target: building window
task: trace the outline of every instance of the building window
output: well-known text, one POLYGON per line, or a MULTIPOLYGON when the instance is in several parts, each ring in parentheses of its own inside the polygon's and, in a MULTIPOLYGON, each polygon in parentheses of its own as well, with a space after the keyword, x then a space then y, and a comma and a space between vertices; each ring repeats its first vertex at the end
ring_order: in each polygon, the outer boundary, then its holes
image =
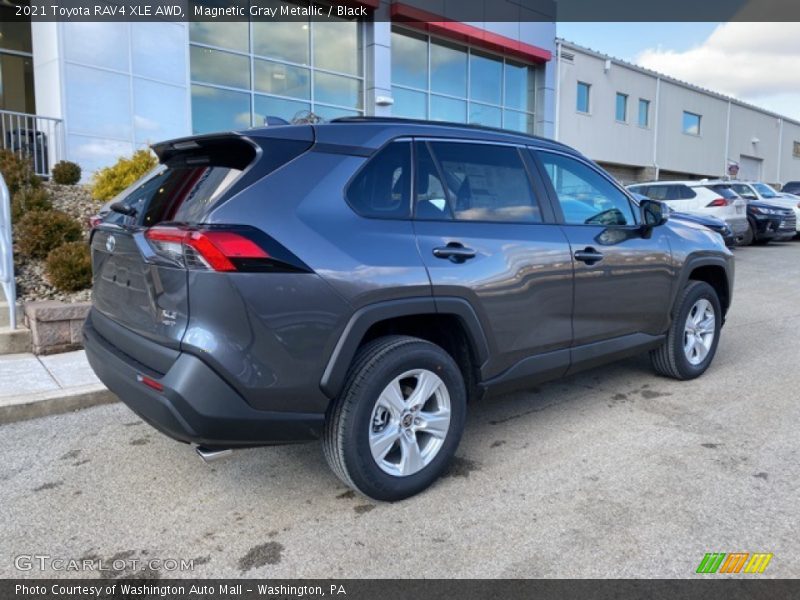
POLYGON ((682 129, 684 133, 692 135, 700 136, 701 119, 701 115, 700 115, 685 111, 683 113, 683 120, 682 129))
POLYGON ((643 128, 649 127, 649 115, 650 101, 645 99, 640 98, 639 101, 638 121, 638 125, 643 128))
POLYGON ((263 126, 266 116, 276 116, 290 121, 309 112, 326 119, 364 114, 363 23, 357 20, 337 19, 324 22, 306 20, 295 22, 264 21, 242 22, 190 22, 190 67, 192 87, 192 124, 194 133, 263 126))
POLYGON ((794 141, 793 144, 793 156, 796 158, 800 158, 800 141, 794 141))
POLYGON ((622 122, 627 122, 627 112, 628 94, 618 93, 616 95, 616 101, 615 112, 616 120, 622 122))
POLYGON ((531 66, 488 53, 402 29, 392 29, 392 94, 394 101, 392 112, 394 116, 423 119, 464 122, 533 133, 535 125, 534 113, 535 99, 535 69, 531 66))
POLYGON ((31 114, 35 113, 33 65, 31 33, 31 26, 29 18, 22 21, 15 21, 13 15, 13 7, 0 7, 0 109, 31 114))
POLYGON ((590 84, 578 81, 577 86, 577 95, 576 110, 579 112, 588 114, 590 109, 590 84))

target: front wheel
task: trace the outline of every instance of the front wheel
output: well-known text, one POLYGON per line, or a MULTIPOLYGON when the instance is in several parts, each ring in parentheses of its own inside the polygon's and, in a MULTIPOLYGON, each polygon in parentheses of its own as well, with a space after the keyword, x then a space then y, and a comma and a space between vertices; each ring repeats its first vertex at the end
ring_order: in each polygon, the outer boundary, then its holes
POLYGON ((327 415, 323 443, 326 458, 333 471, 344 483, 365 495, 378 500, 395 501, 414 495, 430 486, 446 468, 458 445, 463 431, 466 411, 466 390, 460 370, 450 355, 441 348, 427 341, 407 336, 387 336, 366 344, 357 354, 340 397, 332 403, 327 415))
POLYGON ((684 289, 678 301, 676 314, 668 332, 664 344, 650 353, 652 365, 659 374, 681 380, 693 379, 706 371, 713 359, 718 344, 723 315, 720 302, 716 292, 708 283, 699 281, 690 281, 684 289))

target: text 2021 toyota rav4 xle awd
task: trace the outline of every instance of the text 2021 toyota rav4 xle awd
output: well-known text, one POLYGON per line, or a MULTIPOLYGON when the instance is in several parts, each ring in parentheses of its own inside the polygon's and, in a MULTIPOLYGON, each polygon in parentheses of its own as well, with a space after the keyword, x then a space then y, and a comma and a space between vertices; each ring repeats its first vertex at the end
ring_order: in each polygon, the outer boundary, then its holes
POLYGON ((649 349, 657 372, 683 380, 701 375, 712 361, 732 292, 733 258, 717 234, 690 223, 666 222, 658 202, 634 200, 603 171, 572 149, 545 139, 474 127, 387 119, 346 119, 325 124, 281 126, 163 142, 154 147, 163 166, 122 194, 113 214, 93 231, 94 305, 85 326, 85 344, 90 363, 102 381, 147 422, 176 440, 195 443, 209 451, 322 438, 328 464, 345 483, 375 499, 396 500, 423 490, 443 472, 461 440, 468 400, 519 388, 649 349))

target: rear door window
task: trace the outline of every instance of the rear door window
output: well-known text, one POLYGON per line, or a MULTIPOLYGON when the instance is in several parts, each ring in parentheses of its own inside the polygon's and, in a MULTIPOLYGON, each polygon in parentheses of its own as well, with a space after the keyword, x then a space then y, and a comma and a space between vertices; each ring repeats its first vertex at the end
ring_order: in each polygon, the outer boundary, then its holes
POLYGON ((441 207, 441 217, 467 221, 541 223, 542 219, 540 208, 533 191, 518 147, 488 144, 437 141, 426 144, 432 153, 432 157, 425 152, 420 152, 417 197, 417 217, 425 218, 424 214, 434 212, 424 205, 431 204, 436 208, 441 207), (444 198, 437 197, 442 191, 446 194, 444 198), (431 171, 438 166, 436 175, 431 171))

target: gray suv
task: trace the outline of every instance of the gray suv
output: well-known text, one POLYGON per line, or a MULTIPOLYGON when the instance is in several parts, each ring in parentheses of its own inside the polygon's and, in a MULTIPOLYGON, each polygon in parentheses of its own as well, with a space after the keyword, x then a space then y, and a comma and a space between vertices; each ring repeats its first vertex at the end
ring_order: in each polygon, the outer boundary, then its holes
POLYGON ((444 471, 459 445, 469 402, 569 374, 647 350, 658 374, 687 380, 704 373, 713 359, 732 292, 733 258, 718 235, 699 225, 669 220, 658 201, 637 202, 605 172, 571 148, 549 140, 485 128, 381 118, 350 118, 317 125, 278 126, 169 141, 154 146, 162 166, 124 193, 91 236, 94 275, 93 306, 84 329, 87 356, 99 378, 145 421, 176 440, 197 445, 203 457, 237 448, 322 439, 327 461, 344 483, 377 500, 399 500, 424 490, 444 471))

